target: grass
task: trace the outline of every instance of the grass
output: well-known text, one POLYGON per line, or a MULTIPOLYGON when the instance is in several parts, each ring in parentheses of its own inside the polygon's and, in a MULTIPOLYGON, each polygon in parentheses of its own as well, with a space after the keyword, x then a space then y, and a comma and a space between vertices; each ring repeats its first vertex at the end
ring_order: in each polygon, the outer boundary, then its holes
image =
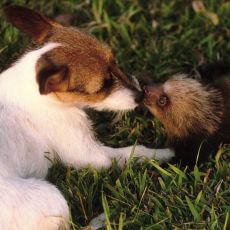
MULTIPOLYGON (((122 170, 117 167, 115 162, 109 170, 96 171, 92 169, 85 169, 79 170, 68 168, 58 163, 50 170, 49 180, 58 186, 66 198, 71 208, 73 221, 72 228, 77 229, 88 225, 91 219, 104 211, 106 215, 106 229, 204 229, 228 229, 230 224, 230 148, 222 148, 217 154, 216 159, 211 159, 203 165, 190 170, 173 165, 166 168, 161 168, 158 163, 152 160, 139 163, 133 160, 122 170)), ((162 79, 174 73, 194 68, 203 63, 211 63, 222 59, 230 62, 230 29, 230 3, 223 0, 207 0, 203 1, 207 11, 196 12, 192 6, 192 1, 186 0, 126 0, 90 0, 59 0, 41 1, 29 0, 1 0, 1 6, 11 3, 25 5, 54 17, 63 13, 67 13, 73 16, 73 25, 86 28, 99 39, 105 41, 112 47, 120 65, 126 72, 138 75, 143 72, 150 72, 154 79, 162 79), (216 20, 210 12, 215 13, 216 20)), ((112 122, 114 115, 110 113, 96 113, 89 110, 89 114, 95 122, 95 128, 101 141, 108 145, 119 147, 137 143, 153 147, 162 147, 165 143, 165 133, 159 122, 150 115, 147 110, 142 108, 124 116, 121 120, 114 124, 112 122)), ((0 10, 1 25, 0 56, 0 70, 4 69, 28 44, 28 40, 4 20, 3 12, 0 10)))

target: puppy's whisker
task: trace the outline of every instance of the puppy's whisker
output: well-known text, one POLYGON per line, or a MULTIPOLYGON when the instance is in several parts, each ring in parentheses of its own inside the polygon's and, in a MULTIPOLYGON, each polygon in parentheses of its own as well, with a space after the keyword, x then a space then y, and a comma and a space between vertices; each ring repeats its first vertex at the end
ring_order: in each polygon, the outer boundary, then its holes
POLYGON ((119 111, 119 112, 115 114, 113 119, 112 120, 111 125, 112 123, 112 126, 116 125, 119 121, 121 121, 123 117, 127 112, 125 111, 119 111))
POLYGON ((139 91, 142 91, 142 89, 139 82, 135 76, 134 75, 130 75, 131 78, 135 88, 139 91))

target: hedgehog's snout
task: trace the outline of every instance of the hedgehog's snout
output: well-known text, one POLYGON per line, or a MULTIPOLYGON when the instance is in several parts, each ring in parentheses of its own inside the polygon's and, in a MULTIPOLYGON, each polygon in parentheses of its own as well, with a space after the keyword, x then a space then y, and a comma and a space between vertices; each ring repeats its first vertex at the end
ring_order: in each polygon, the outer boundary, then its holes
POLYGON ((146 86, 143 86, 144 93, 146 96, 149 92, 149 88, 151 87, 145 85, 146 86))
POLYGON ((162 89, 161 88, 159 85, 148 85, 143 87, 144 93, 144 103, 147 105, 151 105, 155 104, 155 103, 159 98, 162 93, 162 89))

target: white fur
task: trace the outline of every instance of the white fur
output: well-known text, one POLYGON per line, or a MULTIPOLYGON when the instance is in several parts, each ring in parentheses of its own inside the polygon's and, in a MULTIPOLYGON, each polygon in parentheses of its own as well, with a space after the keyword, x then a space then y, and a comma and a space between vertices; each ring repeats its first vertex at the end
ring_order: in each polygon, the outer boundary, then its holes
POLYGON ((0 203, 0 228, 12 230, 43 229, 55 230, 61 225, 68 226, 65 220, 68 220, 69 216, 68 206, 66 202, 63 198, 60 192, 52 185, 47 182, 36 179, 10 178, 4 178, 0 177, 0 192, 1 196, 0 203))
POLYGON ((130 89, 126 88, 121 88, 111 94, 101 102, 95 103, 92 107, 100 111, 101 110, 122 111, 120 110, 130 110, 134 109, 137 105, 134 98, 134 94, 130 89))
MULTIPOLYGON (((66 105, 51 95, 40 95, 36 80, 35 65, 40 56, 46 52, 58 46, 58 44, 50 43, 39 49, 30 52, 25 55, 13 66, 0 75, 0 229, 41 230, 57 229, 63 222, 68 223, 70 216, 66 201, 55 187, 46 182, 40 180, 45 177, 53 159, 57 154, 64 163, 77 168, 91 165, 97 168, 105 167, 109 167, 113 158, 117 158, 122 166, 132 153, 132 147, 121 148, 117 149, 106 147, 96 141, 91 128, 91 124, 83 110, 72 105, 66 105)), ((130 91, 122 89, 109 97, 95 107, 99 109, 131 109, 135 107, 134 101, 130 91)), ((142 146, 136 146, 135 150, 135 154, 152 158, 162 161, 167 160, 173 156, 173 152, 168 150, 154 150, 148 149, 142 146)))

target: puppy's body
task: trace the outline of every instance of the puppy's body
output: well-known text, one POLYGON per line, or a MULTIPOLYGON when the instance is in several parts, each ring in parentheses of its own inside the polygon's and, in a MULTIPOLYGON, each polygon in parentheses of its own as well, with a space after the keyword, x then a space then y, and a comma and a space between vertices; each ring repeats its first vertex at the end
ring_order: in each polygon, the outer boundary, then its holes
MULTIPOLYGON (((55 186, 43 181, 52 162, 56 155, 66 164, 77 168, 91 165, 96 168, 109 167, 113 158, 117 159, 120 165, 124 164, 132 151, 132 147, 114 149, 103 145, 95 140, 90 123, 83 109, 85 107, 90 107, 98 109, 121 110, 129 110, 135 107, 140 94, 131 79, 118 69, 113 60, 113 56, 110 49, 85 32, 71 28, 66 28, 35 12, 21 7, 9 7, 6 12, 10 21, 20 29, 29 35, 35 43, 37 48, 33 48, 0 76, 0 208, 0 229, 21 230, 38 230, 59 229, 62 224, 67 229, 70 215, 67 203, 55 186)), ((136 146, 135 155, 155 158, 161 161, 167 160, 174 154, 169 150, 153 150, 140 146, 136 146)))
POLYGON ((216 153, 218 147, 221 143, 230 144, 230 75, 228 74, 218 76, 214 79, 210 79, 209 81, 200 81, 190 78, 184 74, 180 74, 174 76, 162 84, 146 87, 146 93, 145 104, 156 117, 163 123, 169 138, 170 147, 174 148, 177 159, 175 160, 180 160, 185 165, 194 165, 198 152, 200 161, 207 159, 208 155, 216 153))

